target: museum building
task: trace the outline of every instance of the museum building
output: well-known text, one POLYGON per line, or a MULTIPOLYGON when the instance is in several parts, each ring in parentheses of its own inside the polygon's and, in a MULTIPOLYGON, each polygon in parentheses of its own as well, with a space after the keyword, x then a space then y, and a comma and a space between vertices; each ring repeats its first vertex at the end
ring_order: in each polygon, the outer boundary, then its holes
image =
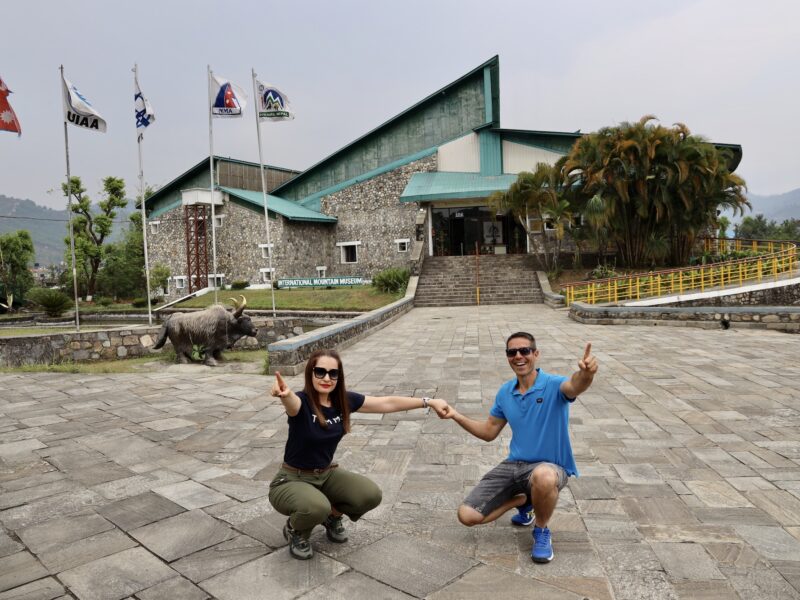
MULTIPOLYGON (((366 277, 391 267, 414 268, 424 256, 451 256, 479 254, 525 254, 531 250, 523 228, 509 215, 495 213, 487 199, 494 192, 507 190, 519 172, 532 170, 538 162, 553 163, 566 153, 582 134, 500 128, 499 57, 494 57, 302 172, 266 165, 270 241, 267 240, 259 164, 215 156, 215 192, 211 197, 209 157, 204 159, 146 199, 150 265, 165 264, 171 272, 166 295, 169 301, 203 288, 246 279, 252 285, 268 285, 275 279, 318 277, 366 277), (217 269, 214 274, 211 244, 211 202, 214 206, 217 269)), ((544 222, 542 236, 549 230, 544 222)))

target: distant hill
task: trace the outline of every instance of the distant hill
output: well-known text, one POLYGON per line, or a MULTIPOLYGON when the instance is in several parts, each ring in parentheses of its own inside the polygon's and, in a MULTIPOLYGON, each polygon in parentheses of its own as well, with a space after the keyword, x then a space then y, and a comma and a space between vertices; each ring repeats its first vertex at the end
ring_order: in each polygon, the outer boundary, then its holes
MULTIPOLYGON (((22 229, 29 231, 33 241, 36 253, 35 261, 44 267, 63 262, 65 247, 64 240, 68 235, 68 214, 66 210, 56 210, 40 206, 31 200, 11 198, 0 194, 0 235, 22 229)), ((128 206, 117 214, 115 221, 126 221, 133 208, 133 202, 129 201, 128 206)), ((123 223, 115 223, 111 240, 119 239, 121 233, 127 226, 123 223)))
POLYGON ((773 220, 780 223, 788 219, 800 219, 800 188, 782 194, 761 196, 763 195, 748 194, 748 198, 753 207, 752 212, 748 212, 745 216, 750 215, 754 216, 758 214, 763 214, 767 220, 773 220))

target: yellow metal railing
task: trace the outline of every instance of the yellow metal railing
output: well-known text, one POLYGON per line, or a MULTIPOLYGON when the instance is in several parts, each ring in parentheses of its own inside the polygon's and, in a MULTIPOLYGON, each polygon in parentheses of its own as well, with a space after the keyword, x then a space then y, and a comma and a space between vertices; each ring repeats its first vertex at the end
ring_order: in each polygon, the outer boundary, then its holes
POLYGON ((759 282, 766 278, 777 279, 779 275, 791 272, 797 268, 797 246, 794 242, 708 238, 704 240, 704 248, 706 252, 719 254, 731 252, 752 251, 756 256, 716 263, 667 270, 655 271, 599 280, 575 282, 562 285, 561 289, 567 305, 577 301, 593 304, 608 303, 704 290, 729 285, 741 285, 747 282, 759 282))

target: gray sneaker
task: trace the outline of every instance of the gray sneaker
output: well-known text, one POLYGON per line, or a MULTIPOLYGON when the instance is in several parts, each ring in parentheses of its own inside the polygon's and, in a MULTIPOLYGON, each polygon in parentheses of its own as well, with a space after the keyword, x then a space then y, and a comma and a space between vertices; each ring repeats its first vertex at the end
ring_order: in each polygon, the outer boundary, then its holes
POLYGON ((327 536, 329 540, 335 543, 343 543, 349 540, 347 534, 342 522, 342 516, 334 517, 333 515, 329 515, 323 523, 324 528, 325 527, 327 536))
POLYGON ((283 534, 285 538, 289 543, 289 550, 291 555, 295 558, 301 560, 307 560, 312 558, 313 554, 313 550, 308 540, 301 537, 291 526, 290 521, 288 518, 283 530, 283 534))

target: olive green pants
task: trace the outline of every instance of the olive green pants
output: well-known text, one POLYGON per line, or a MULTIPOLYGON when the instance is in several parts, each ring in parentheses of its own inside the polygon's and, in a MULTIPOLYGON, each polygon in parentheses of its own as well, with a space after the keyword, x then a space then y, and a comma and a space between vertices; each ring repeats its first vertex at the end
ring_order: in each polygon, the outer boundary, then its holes
POLYGON ((356 521, 367 512, 378 506, 382 499, 382 492, 375 483, 366 477, 340 468, 335 468, 319 474, 299 473, 281 468, 270 484, 269 501, 279 513, 289 516, 291 526, 304 538, 308 539, 314 527, 322 523, 331 513, 332 507, 349 517, 351 521, 356 521))

